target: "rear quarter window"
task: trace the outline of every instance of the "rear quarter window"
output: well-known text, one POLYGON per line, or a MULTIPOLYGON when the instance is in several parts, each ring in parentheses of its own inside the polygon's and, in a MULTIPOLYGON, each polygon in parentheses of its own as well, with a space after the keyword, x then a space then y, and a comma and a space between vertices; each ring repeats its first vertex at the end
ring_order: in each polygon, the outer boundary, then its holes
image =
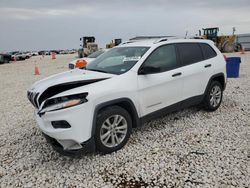
POLYGON ((213 48, 209 45, 204 43, 200 43, 200 47, 201 47, 203 53, 204 59, 209 59, 217 56, 217 54, 213 48))
POLYGON ((199 62, 204 60, 203 55, 201 48, 198 43, 179 43, 181 44, 177 44, 177 47, 179 55, 181 61, 183 66, 188 65, 199 62))

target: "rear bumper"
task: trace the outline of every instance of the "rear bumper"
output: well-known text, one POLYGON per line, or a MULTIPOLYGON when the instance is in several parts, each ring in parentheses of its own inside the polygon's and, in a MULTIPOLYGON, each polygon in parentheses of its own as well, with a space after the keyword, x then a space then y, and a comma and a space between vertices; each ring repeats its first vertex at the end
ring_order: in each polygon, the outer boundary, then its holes
POLYGON ((67 156, 76 156, 88 153, 95 152, 95 142, 94 137, 92 137, 88 140, 85 142, 81 143, 82 148, 78 149, 70 150, 65 150, 61 144, 55 139, 43 133, 43 134, 47 141, 53 148, 55 150, 62 155, 67 156))

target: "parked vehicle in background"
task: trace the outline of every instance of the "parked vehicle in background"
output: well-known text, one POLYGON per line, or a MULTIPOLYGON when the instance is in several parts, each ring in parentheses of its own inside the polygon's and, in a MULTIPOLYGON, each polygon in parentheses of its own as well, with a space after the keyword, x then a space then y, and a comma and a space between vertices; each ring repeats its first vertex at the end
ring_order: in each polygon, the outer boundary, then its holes
POLYGON ((164 38, 163 39, 123 43, 117 47, 111 49, 86 66, 86 69, 76 69, 55 75, 40 81, 31 86, 27 94, 30 101, 35 106, 35 117, 39 127, 42 131, 47 139, 57 151, 69 154, 82 151, 91 150, 97 150, 103 153, 110 153, 121 149, 127 142, 129 138, 133 127, 141 126, 144 122, 156 117, 171 112, 193 105, 202 105, 208 111, 214 111, 219 108, 222 101, 223 93, 226 86, 226 62, 224 57, 212 41, 208 40, 184 39, 172 39, 164 38))
POLYGON ((72 54, 76 53, 76 50, 70 50, 69 49, 68 54, 72 54))
POLYGON ((73 54, 77 52, 74 50, 62 50, 58 53, 61 54, 73 54))
POLYGON ((49 55, 53 54, 52 53, 59 54, 60 53, 59 50, 51 50, 49 51, 50 53, 49 55))
POLYGON ((44 55, 50 55, 50 51, 46 51, 45 50, 44 55))
POLYGON ((67 54, 67 51, 66 50, 62 50, 58 53, 61 54, 67 54))
POLYGON ((14 55, 21 52, 18 51, 14 51, 7 53, 10 55, 14 55))
POLYGON ((38 51, 38 55, 45 55, 45 51, 43 49, 42 51, 38 51))
POLYGON ((11 55, 7 54, 0 54, 0 64, 9 63, 11 60, 11 55))
POLYGON ((24 60, 27 59, 31 57, 31 54, 22 52, 18 52, 20 53, 17 53, 13 55, 12 56, 12 60, 18 60, 16 61, 20 60, 24 60))
POLYGON ((84 68, 86 65, 94 60, 99 56, 105 52, 106 52, 110 49, 102 49, 100 50, 95 52, 91 54, 87 57, 82 58, 74 60, 69 63, 69 69, 80 68, 84 68))
POLYGON ((30 52, 32 56, 38 56, 40 54, 37 52, 34 51, 30 52))

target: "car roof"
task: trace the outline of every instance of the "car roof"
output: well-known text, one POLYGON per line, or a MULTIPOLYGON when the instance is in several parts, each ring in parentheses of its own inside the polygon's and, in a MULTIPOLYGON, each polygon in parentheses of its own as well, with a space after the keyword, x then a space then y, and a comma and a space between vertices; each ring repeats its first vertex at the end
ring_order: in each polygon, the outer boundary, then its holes
POLYGON ((142 46, 147 47, 160 46, 164 44, 179 43, 205 43, 210 44, 210 45, 214 43, 213 41, 204 39, 187 39, 183 38, 169 37, 169 38, 151 39, 144 40, 132 41, 128 41, 121 44, 117 47, 136 47, 142 46))

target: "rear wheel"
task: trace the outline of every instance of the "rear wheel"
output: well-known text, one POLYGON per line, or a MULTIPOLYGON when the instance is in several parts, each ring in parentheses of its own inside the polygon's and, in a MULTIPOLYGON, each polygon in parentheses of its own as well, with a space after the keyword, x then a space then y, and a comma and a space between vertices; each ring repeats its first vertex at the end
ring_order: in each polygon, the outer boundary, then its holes
POLYGON ((122 148, 127 142, 130 136, 132 128, 132 121, 130 116, 128 112, 124 109, 118 106, 111 106, 101 111, 98 115, 95 136, 96 146, 97 150, 103 153, 110 153, 118 150, 122 148))
POLYGON ((221 104, 223 95, 223 91, 221 83, 217 81, 212 81, 212 83, 211 83, 204 99, 204 105, 206 110, 210 111, 214 111, 219 108, 220 104, 221 104))

